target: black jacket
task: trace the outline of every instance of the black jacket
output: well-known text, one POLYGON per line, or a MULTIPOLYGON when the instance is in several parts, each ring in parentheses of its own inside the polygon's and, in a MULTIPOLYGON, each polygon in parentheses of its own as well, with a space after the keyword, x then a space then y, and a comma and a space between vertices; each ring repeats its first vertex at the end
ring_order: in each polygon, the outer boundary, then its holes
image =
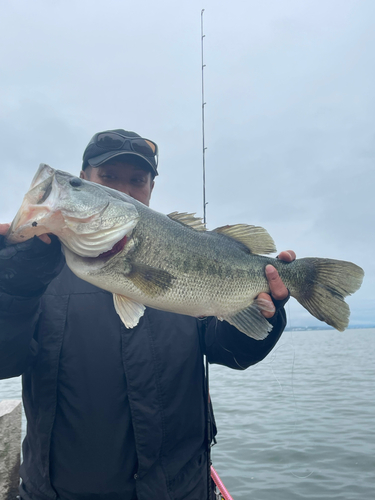
MULTIPOLYGON (((206 321, 147 308, 137 327, 126 329, 115 312, 111 294, 78 279, 66 266, 41 297, 16 297, 0 292, 0 379, 23 375, 23 400, 28 423, 27 434, 23 444, 23 461, 21 471, 24 487, 20 493, 25 499, 50 500, 57 498, 50 477, 51 440, 58 431, 56 413, 62 387, 80 380, 77 374, 84 368, 85 354, 80 349, 80 339, 87 342, 90 363, 93 357, 98 368, 98 384, 106 384, 107 366, 112 361, 96 348, 96 339, 108 336, 110 343, 110 332, 115 332, 118 336, 134 432, 138 467, 135 477, 138 500, 163 499, 201 500, 207 497, 206 419, 203 354, 207 355, 209 362, 222 364, 235 369, 243 369, 263 359, 273 348, 286 324, 284 308, 278 308, 272 321, 274 328, 266 340, 256 341, 246 336, 227 323, 211 318, 206 321)), ((102 403, 99 398, 96 404, 99 409, 102 403)))

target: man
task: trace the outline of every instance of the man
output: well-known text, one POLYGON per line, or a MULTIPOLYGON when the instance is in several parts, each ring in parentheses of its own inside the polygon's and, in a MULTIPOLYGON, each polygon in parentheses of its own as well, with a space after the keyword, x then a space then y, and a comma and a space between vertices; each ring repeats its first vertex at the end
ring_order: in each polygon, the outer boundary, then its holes
MULTIPOLYGON (((206 404, 202 357, 205 353, 211 363, 218 363, 237 369, 243 369, 263 359, 275 345, 285 326, 285 313, 282 307, 288 297, 288 292, 274 268, 269 265, 266 270, 272 296, 261 294, 263 298, 275 304, 274 312, 263 312, 274 328, 266 340, 256 341, 246 336, 227 323, 209 317, 207 321, 148 308, 134 329, 126 329, 115 312, 111 294, 79 279, 65 266, 57 237, 43 236, 7 248, 3 236, 0 242, 0 379, 23 374, 23 399, 28 425, 23 447, 20 495, 23 500, 158 500, 171 499, 200 500, 208 498, 206 404)), ((84 152, 81 178, 117 189, 148 205, 157 175, 157 145, 136 134, 119 129, 95 134, 84 152)), ((288 261, 295 259, 294 252, 283 252, 279 257, 288 261)), ((5 235, 8 225, 0 225, 0 234, 5 235)))

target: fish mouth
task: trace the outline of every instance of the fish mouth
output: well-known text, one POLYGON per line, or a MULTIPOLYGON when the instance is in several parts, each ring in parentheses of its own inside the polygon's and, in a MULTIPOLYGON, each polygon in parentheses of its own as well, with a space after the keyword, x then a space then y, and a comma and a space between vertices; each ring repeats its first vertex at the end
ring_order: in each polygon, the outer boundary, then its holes
MULTIPOLYGON (((130 235, 139 218, 139 214, 131 203, 123 206, 122 202, 115 200, 111 211, 112 204, 104 196, 93 204, 88 203, 89 210, 83 211, 81 206, 71 195, 70 189, 64 191, 65 184, 70 183, 71 175, 64 172, 57 171, 46 165, 41 165, 32 182, 31 187, 25 196, 21 206, 8 231, 6 238, 9 243, 18 243, 42 234, 53 233, 59 238, 64 247, 81 258, 94 259, 107 262, 111 258, 121 252, 129 241, 130 235)), ((84 199, 83 208, 87 205, 88 194, 84 199)))
POLYGON ((54 177, 50 167, 44 166, 48 168, 39 168, 37 175, 33 178, 32 187, 25 196, 22 202, 21 206, 12 222, 7 234, 7 240, 11 243, 16 243, 27 240, 33 237, 50 232, 44 225, 44 220, 48 211, 43 204, 49 196, 52 190, 52 186, 54 177))

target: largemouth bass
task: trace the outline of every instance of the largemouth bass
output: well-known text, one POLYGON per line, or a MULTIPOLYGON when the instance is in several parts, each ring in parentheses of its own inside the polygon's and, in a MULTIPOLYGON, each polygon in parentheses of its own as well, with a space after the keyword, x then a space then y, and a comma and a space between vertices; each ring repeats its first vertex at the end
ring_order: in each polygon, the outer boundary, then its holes
POLYGON ((197 317, 214 316, 231 324, 253 339, 265 339, 272 327, 260 311, 266 305, 256 297, 262 292, 270 292, 265 275, 265 266, 270 263, 276 268, 291 294, 315 317, 342 332, 347 326, 350 312, 344 298, 359 289, 364 274, 361 268, 350 262, 318 258, 304 258, 288 263, 261 254, 268 254, 276 251, 273 241, 264 228, 242 224, 221 227, 207 232, 201 221, 190 214, 174 213, 167 215, 156 212, 127 195, 112 189, 84 180, 42 164, 37 172, 7 235, 9 243, 16 243, 44 233, 53 233, 60 239, 68 266, 78 277, 113 293, 115 309, 126 326, 130 328, 137 325, 144 312, 145 306, 197 317))

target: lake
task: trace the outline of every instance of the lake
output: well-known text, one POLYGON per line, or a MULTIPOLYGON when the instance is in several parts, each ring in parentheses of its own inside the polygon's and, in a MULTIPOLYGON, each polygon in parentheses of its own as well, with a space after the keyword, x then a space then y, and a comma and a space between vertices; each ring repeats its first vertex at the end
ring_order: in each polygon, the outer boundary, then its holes
MULTIPOLYGON (((211 397, 213 401, 218 429, 217 443, 212 450, 213 464, 234 500, 295 500, 299 499, 320 500, 360 500, 374 498, 375 494, 375 329, 351 329, 341 333, 333 330, 285 332, 276 347, 264 361, 242 372, 219 366, 210 366, 211 397)), ((21 393, 20 382, 18 378, 0 381, 0 399, 19 399, 21 393)))
POLYGON ((341 333, 334 330, 319 331, 285 332, 277 346, 262 363, 238 373, 224 367, 213 366, 210 371, 211 392, 219 431, 217 438, 218 444, 213 447, 213 464, 235 500, 295 500, 299 499, 322 500, 336 499, 347 500, 375 498, 375 329, 359 329, 341 333))

